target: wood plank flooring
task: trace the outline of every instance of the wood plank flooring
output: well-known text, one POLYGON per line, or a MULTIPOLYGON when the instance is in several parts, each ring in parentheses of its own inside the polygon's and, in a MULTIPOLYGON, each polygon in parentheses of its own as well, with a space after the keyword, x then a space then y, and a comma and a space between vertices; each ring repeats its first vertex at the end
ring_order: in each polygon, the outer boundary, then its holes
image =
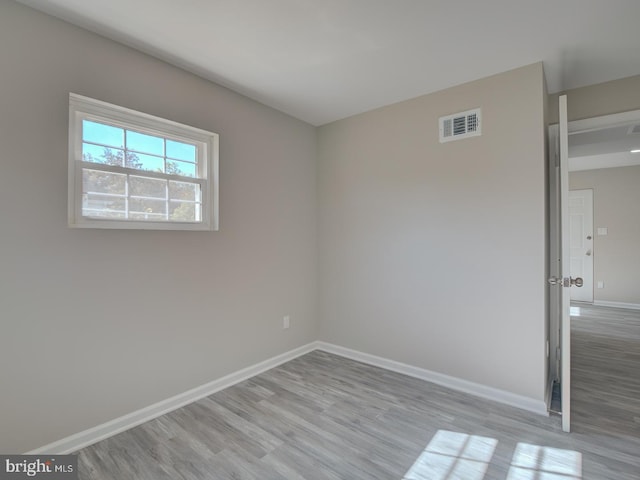
MULTIPOLYGON (((614 434, 620 436, 640 437, 640 310, 631 310, 575 304, 572 309, 572 419, 576 431, 614 434)), ((640 448, 636 454, 640 455, 640 448)))
POLYGON ((299 480, 377 479, 436 480, 526 479, 565 480, 585 479, 640 480, 640 433, 638 429, 638 381, 624 377, 628 369, 638 369, 638 346, 617 344, 630 336, 614 317, 608 321, 617 324, 606 332, 622 330, 614 342, 620 358, 613 376, 597 372, 604 363, 608 346, 589 336, 589 329, 601 330, 591 317, 582 316, 575 336, 574 359, 574 434, 561 433, 560 418, 540 416, 320 351, 316 351, 197 402, 79 451, 80 480, 170 479, 299 480), (597 392, 614 395, 600 401, 597 392), (584 344, 589 355, 580 354, 584 344))

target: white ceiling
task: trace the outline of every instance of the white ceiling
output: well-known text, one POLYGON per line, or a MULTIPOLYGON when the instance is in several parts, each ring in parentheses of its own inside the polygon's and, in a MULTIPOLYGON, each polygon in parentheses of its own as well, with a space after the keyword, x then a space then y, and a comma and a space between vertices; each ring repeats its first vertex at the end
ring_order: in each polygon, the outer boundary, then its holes
POLYGON ((341 118, 542 60, 550 93, 628 76, 640 74, 640 0, 244 0, 19 0, 26 4, 148 53, 317 126, 341 118))
POLYGON ((571 133, 569 137, 569 170, 574 171, 640 165, 640 153, 631 153, 631 150, 640 150, 640 111, 635 121, 628 122, 618 125, 571 133))

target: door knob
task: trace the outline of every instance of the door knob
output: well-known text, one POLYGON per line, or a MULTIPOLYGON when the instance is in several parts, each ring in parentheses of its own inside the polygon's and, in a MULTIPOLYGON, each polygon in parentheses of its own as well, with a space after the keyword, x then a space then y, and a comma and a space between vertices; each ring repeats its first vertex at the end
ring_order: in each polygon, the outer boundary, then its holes
POLYGON ((573 278, 569 277, 551 277, 547 280, 550 285, 567 287, 574 286, 578 287, 582 287, 584 283, 583 279, 580 277, 573 278))
POLYGON ((591 234, 590 236, 589 234, 586 238, 588 239, 586 240, 591 240, 592 238, 591 234))
POLYGON ((591 256, 592 254, 592 250, 590 249, 586 252, 586 256, 591 256))

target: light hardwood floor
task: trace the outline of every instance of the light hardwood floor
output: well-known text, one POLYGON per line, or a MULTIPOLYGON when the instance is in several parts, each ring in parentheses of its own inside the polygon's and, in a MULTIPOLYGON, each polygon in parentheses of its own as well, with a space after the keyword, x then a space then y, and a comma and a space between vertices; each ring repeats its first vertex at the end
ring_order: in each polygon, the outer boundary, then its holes
POLYGON ((249 479, 331 479, 490 480, 570 480, 581 479, 640 480, 639 365, 639 342, 630 340, 627 329, 639 329, 639 317, 632 315, 627 324, 613 315, 608 317, 609 327, 600 324, 595 312, 575 318, 573 434, 562 433, 559 417, 543 417, 319 351, 311 353, 216 394, 78 452, 81 480, 130 479, 142 480, 249 479))
MULTIPOLYGON (((575 304, 572 308, 572 419, 576 431, 615 435, 622 438, 628 436, 637 439, 640 435, 640 310, 631 310, 575 304)), ((635 454, 640 456, 640 447, 635 454)), ((640 480, 640 470, 636 476, 640 480)))

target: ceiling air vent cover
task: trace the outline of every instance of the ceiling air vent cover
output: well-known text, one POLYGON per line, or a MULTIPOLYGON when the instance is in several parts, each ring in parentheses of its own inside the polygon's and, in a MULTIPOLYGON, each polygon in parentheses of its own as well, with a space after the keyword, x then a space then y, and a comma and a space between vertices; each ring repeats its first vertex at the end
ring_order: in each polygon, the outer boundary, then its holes
POLYGON ((476 109, 441 117, 439 120, 439 135, 440 143, 481 135, 481 108, 476 109))
POLYGON ((630 127, 627 133, 630 135, 636 135, 640 134, 640 125, 634 125, 630 127))

